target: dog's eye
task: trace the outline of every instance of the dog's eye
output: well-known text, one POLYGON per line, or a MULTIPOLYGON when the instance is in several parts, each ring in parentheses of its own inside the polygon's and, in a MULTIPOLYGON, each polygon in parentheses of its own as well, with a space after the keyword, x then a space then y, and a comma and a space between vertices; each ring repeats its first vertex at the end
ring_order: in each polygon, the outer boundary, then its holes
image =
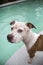
POLYGON ((11 30, 15 29, 13 28, 12 26, 11 30))
POLYGON ((23 30, 22 29, 18 29, 17 33, 18 31, 20 34, 23 30))

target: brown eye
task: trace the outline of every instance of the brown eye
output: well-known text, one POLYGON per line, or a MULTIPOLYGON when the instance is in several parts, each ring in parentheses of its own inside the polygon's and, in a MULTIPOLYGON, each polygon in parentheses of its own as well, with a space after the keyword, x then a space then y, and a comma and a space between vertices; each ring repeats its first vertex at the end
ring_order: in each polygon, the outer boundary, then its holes
POLYGON ((15 29, 13 28, 12 26, 11 30, 15 29))
POLYGON ((19 29, 18 28, 18 32, 20 33, 24 30, 19 29))

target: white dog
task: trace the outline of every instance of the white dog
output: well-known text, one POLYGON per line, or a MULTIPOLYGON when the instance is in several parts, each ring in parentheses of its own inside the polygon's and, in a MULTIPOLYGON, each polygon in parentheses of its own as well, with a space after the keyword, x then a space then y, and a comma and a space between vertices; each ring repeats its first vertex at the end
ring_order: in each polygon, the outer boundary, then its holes
POLYGON ((37 51, 42 51, 43 49, 43 43, 42 45, 43 41, 43 35, 37 34, 31 31, 31 28, 37 28, 31 23, 27 23, 14 21, 10 23, 11 27, 11 33, 7 35, 7 37, 8 41, 12 43, 16 43, 20 41, 23 41, 26 46, 27 50, 27 52, 28 52, 30 57, 29 62, 30 63, 31 63, 36 51, 39 50, 37 51))

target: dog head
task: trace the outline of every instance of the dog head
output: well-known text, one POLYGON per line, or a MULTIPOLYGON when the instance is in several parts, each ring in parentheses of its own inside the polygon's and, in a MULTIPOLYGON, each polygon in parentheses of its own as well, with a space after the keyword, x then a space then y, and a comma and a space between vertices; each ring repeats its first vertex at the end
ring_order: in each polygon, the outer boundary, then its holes
POLYGON ((31 23, 27 23, 14 21, 10 23, 11 27, 11 33, 7 35, 7 38, 9 42, 14 43, 18 42, 23 40, 23 39, 28 33, 31 28, 37 28, 31 23))

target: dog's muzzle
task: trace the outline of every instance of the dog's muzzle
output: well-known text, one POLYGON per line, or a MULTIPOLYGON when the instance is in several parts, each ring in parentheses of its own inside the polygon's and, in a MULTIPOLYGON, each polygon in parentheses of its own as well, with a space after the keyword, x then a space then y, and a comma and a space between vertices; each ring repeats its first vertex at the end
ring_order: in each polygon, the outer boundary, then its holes
POLYGON ((12 34, 8 34, 7 36, 7 40, 12 43, 14 42, 12 42, 13 38, 13 35, 12 34))

